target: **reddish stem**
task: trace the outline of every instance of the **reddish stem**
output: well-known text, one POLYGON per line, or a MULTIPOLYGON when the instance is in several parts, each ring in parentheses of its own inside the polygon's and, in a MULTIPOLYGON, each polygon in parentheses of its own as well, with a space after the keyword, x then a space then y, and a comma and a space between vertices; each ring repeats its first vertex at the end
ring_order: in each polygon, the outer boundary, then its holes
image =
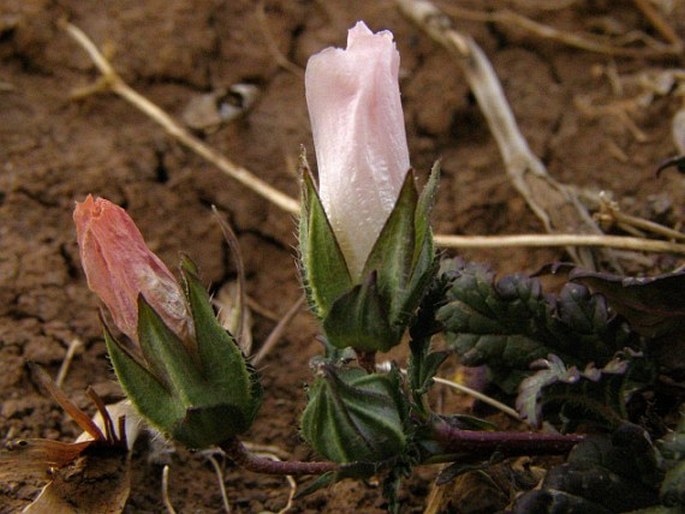
POLYGON ((220 446, 231 460, 237 465, 244 469, 258 473, 280 475, 320 475, 324 473, 337 470, 340 466, 336 463, 325 461, 314 462, 294 461, 278 461, 252 454, 238 439, 234 438, 221 444, 220 446))
POLYGON ((542 433, 497 431, 493 432, 481 431, 472 431, 460 429, 443 422, 438 422, 433 427, 433 435, 445 453, 466 453, 471 457, 492 455, 495 451, 506 457, 529 455, 555 455, 566 454, 578 443, 585 439, 585 435, 575 434, 563 435, 542 433))

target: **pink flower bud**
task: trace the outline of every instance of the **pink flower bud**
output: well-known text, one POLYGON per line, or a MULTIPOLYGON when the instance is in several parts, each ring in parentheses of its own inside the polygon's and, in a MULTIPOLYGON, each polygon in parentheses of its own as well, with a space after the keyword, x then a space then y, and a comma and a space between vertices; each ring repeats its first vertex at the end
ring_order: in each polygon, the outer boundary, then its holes
POLYGON ((398 80, 400 58, 390 31, 373 34, 363 22, 359 22, 348 32, 347 49, 329 48, 309 58, 305 75, 306 96, 312 128, 319 176, 319 192, 323 206, 344 256, 353 281, 358 281, 368 256, 394 206, 410 166, 398 80))
POLYGON ((184 340, 193 334, 192 319, 185 302, 181 288, 174 276, 159 258, 147 247, 139 230, 125 210, 102 198, 94 199, 90 194, 83 203, 77 203, 73 215, 76 228, 82 266, 86 275, 89 288, 101 299, 110 312, 117 327, 133 341, 137 341, 138 309, 136 304, 140 293, 164 321, 171 330, 184 340))

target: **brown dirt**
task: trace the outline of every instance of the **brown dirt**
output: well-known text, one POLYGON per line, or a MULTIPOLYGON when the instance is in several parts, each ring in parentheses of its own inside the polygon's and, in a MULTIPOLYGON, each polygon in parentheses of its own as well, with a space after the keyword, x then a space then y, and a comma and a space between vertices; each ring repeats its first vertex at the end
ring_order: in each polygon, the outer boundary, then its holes
MULTIPOLYGON (((247 116, 205 136, 209 144, 291 196, 299 193, 292 165, 302 142, 312 151, 301 75, 280 68, 265 42, 254 1, 168 0, 85 2, 74 0, 3 0, 0 11, 0 113, 0 434, 7 438, 36 437, 70 440, 80 432, 56 406, 39 394, 23 363, 31 359, 55 374, 72 338, 84 341, 63 387, 80 406, 90 409, 83 390, 91 383, 110 401, 118 397, 102 340, 95 297, 86 289, 70 217, 73 204, 90 192, 126 206, 155 251, 171 266, 184 251, 198 263, 207 282, 217 289, 235 276, 226 246, 208 207, 213 204, 226 213, 239 236, 247 266, 249 294, 265 308, 282 315, 301 292, 294 264, 295 221, 166 136, 160 128, 118 97, 104 93, 73 102, 68 98, 72 89, 90 84, 97 76, 87 56, 55 23, 65 16, 91 36, 100 47, 111 48, 113 65, 132 86, 177 118, 194 96, 245 81, 258 85, 261 96, 247 116)), ((657 95, 651 103, 629 114, 648 139, 640 143, 617 115, 588 116, 579 111, 573 99, 585 96, 602 105, 618 100, 604 71, 611 64, 627 80, 644 71, 682 67, 684 61, 610 57, 543 40, 507 26, 460 20, 456 25, 472 34, 493 61, 525 136, 555 178, 582 188, 611 190, 626 211, 673 225, 685 219, 684 180, 673 171, 654 178, 655 165, 675 152, 669 126, 680 100, 671 94, 657 95)), ((280 49, 297 67, 304 67, 308 55, 328 45, 343 45, 347 27, 362 18, 374 29, 392 29, 402 55, 402 88, 413 165, 424 174, 436 158, 442 159, 444 173, 434 222, 439 233, 484 234, 540 232, 544 229, 506 179, 498 151, 458 69, 449 56, 398 14, 391 1, 265 1, 268 30, 280 49)), ((309 378, 308 359, 318 351, 315 323, 302 311, 261 370, 267 399, 249 440, 282 447, 300 458, 312 458, 298 436, 298 414, 304 403, 303 385, 309 378)), ((546 1, 459 2, 479 9, 511 7, 540 21, 571 31, 597 30, 609 25, 655 33, 630 2, 576 1, 565 9, 546 11, 537 7, 546 1)), ((222 506, 212 467, 201 457, 181 451, 168 457, 171 467, 170 499, 179 512, 219 512, 222 506)), ((289 491, 285 480, 240 472, 228 466, 226 482, 235 513, 280 509, 289 491)), ((292 512, 383 512, 378 486, 345 482, 296 502, 292 512)), ((160 496, 161 466, 143 447, 134 456, 134 483, 127 512, 163 512, 160 496)), ((565 258, 562 250, 464 251, 465 258, 490 261, 499 271, 533 271, 544 263, 565 258)), ((14 512, 36 495, 37 484, 19 479, 0 485, 0 512, 14 512)), ((406 485, 401 494, 405 512, 421 512, 435 470, 426 470, 406 485)), ((669 20, 680 35, 685 35, 685 5, 679 3, 669 20)), ((256 314, 255 339, 262 342, 275 322, 256 314)), ((641 269, 669 268, 675 260, 651 257, 641 269)), ((639 93, 638 86, 626 81, 625 98, 639 93)))

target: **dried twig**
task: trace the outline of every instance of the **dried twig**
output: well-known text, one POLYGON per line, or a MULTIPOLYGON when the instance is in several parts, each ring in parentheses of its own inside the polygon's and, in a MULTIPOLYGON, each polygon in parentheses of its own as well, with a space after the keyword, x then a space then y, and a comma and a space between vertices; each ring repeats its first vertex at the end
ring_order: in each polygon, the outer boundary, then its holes
POLYGON ((264 454, 268 453, 276 456, 282 460, 286 460, 291 458, 291 454, 279 446, 256 443, 246 441, 242 443, 249 451, 254 452, 260 454, 264 454))
MULTIPOLYGON (((487 404, 497 409, 510 416, 518 421, 522 421, 517 411, 493 398, 478 391, 455 381, 434 376, 432 378, 435 383, 437 383, 448 386, 487 404)), ((386 372, 392 368, 392 364, 391 361, 385 361, 375 365, 377 371, 386 372)), ((407 375, 407 370, 402 368, 398 369, 403 375, 407 375)))
POLYGON ((522 235, 492 236, 462 236, 440 235, 435 236, 436 242, 439 246, 450 248, 500 248, 523 247, 596 247, 613 248, 636 251, 663 253, 669 253, 685 255, 685 244, 678 244, 664 241, 633 237, 601 235, 555 234, 545 235, 541 234, 522 235))
POLYGON ((470 396, 503 412, 518 421, 522 421, 522 420, 517 411, 491 397, 457 382, 439 377, 433 377, 434 382, 450 387, 470 396))
POLYGON ((169 487, 169 472, 170 468, 169 465, 165 465, 162 472, 162 500, 168 514, 177 514, 170 500, 168 491, 169 487))
POLYGON ((580 113, 592 119, 607 115, 615 116, 618 120, 631 134, 636 141, 643 144, 649 140, 648 136, 643 132, 629 116, 629 112, 636 111, 639 106, 634 99, 625 100, 613 102, 607 105, 593 105, 589 98, 585 96, 579 95, 574 97, 574 106, 578 109, 580 113))
POLYGON ((211 453, 206 453, 205 457, 212 465, 217 476, 217 478, 223 503, 224 511, 229 514, 231 513, 231 508, 225 486, 223 472, 218 462, 211 453))
MULTIPOLYGON (((245 448, 259 458, 266 458, 275 461, 287 460, 291 457, 289 453, 280 447, 272 445, 267 445, 248 442, 242 443, 245 448)), ((279 510, 277 514, 284 514, 292 508, 295 495, 297 491, 297 484, 294 478, 290 475, 284 475, 290 487, 290 492, 285 506, 279 510)), ((220 468, 213 455, 219 455, 226 457, 226 452, 219 447, 214 449, 205 451, 201 453, 211 461, 218 475, 220 472, 220 468)), ((224 503, 225 509, 228 504, 228 502, 224 487, 222 487, 222 496, 225 498, 224 503)), ((221 478, 221 484, 223 484, 223 478, 221 478)), ((268 514, 267 510, 262 514, 268 514)), ((230 505, 227 511, 230 512, 230 505)))
POLYGON ((651 232, 667 239, 672 239, 680 241, 685 241, 685 233, 680 232, 671 228, 651 221, 643 218, 623 213, 620 209, 617 202, 608 197, 608 195, 600 193, 600 211, 594 215, 601 222, 615 223, 621 226, 624 230, 628 230, 633 227, 636 229, 651 232))
MULTIPOLYGON (((535 21, 513 11, 506 9, 493 12, 482 12, 451 5, 443 7, 446 13, 457 18, 515 26, 540 38, 558 41, 569 46, 587 51, 606 54, 610 56, 643 58, 672 56, 680 54, 683 48, 682 43, 671 29, 671 35, 676 38, 667 37, 668 45, 654 41, 643 33, 639 33, 640 39, 651 46, 644 48, 628 48, 606 42, 588 34, 582 35, 572 32, 564 31, 535 21)), ((626 42, 634 38, 632 33, 626 42)), ((660 32, 663 27, 659 27, 660 32)))
POLYGON ((683 43, 682 41, 674 30, 663 18, 650 2, 646 0, 634 0, 636 6, 641 11, 654 27, 662 36, 666 40, 670 43, 674 49, 678 49, 677 53, 682 52, 683 47, 683 43))
POLYGON ((64 29, 88 54, 103 76, 98 89, 105 87, 126 100, 158 123, 173 137, 196 153, 214 164, 222 171, 256 193, 288 212, 295 214, 299 212, 298 202, 252 174, 249 170, 234 163, 218 153, 191 134, 177 123, 164 111, 127 85, 90 39, 79 28, 68 22, 64 21, 62 25, 64 29))
MULTIPOLYGON (((464 73, 499 147, 509 179, 524 198, 531 209, 543 223, 548 232, 602 234, 595 222, 570 188, 550 177, 542 162, 533 154, 518 127, 501 85, 491 64, 483 52, 473 39, 454 30, 450 19, 427 0, 396 0, 397 5, 403 13, 418 25, 435 41, 441 45, 454 57, 464 73)), ((594 254, 584 248, 579 249, 568 247, 567 251, 576 262, 587 268, 595 268, 594 254)), ((615 258, 606 251, 603 256, 619 269, 615 258)))
POLYGON ((305 296, 303 295, 292 305, 279 321, 255 356, 251 360, 252 365, 257 366, 275 346, 281 338, 285 330, 294 317, 300 310, 305 301, 305 296))
POLYGON ((83 346, 82 341, 78 338, 74 338, 70 343, 68 347, 67 352, 63 360, 57 375, 55 382, 59 388, 61 387, 66 377, 75 354, 77 350, 83 346))

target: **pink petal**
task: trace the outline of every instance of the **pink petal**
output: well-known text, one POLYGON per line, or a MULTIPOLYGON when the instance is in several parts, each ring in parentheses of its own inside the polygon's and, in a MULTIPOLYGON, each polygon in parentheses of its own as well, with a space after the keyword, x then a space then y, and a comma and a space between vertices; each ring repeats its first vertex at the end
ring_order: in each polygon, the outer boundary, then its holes
POLYGON ((358 22, 348 33, 347 49, 328 48, 310 58, 305 73, 306 97, 311 121, 319 175, 319 190, 322 202, 344 254, 353 279, 358 280, 367 257, 398 197, 402 184, 410 166, 398 80, 400 58, 391 34, 388 30, 373 34, 363 22, 358 22))
POLYGON ((102 198, 94 199, 90 194, 83 203, 77 203, 73 215, 76 228, 82 266, 86 275, 89 288, 99 297, 108 308, 117 327, 131 339, 137 341, 137 299, 140 292, 173 332, 184 338, 192 331, 192 323, 180 286, 173 275, 159 258, 148 249, 140 232, 125 210, 102 198))

